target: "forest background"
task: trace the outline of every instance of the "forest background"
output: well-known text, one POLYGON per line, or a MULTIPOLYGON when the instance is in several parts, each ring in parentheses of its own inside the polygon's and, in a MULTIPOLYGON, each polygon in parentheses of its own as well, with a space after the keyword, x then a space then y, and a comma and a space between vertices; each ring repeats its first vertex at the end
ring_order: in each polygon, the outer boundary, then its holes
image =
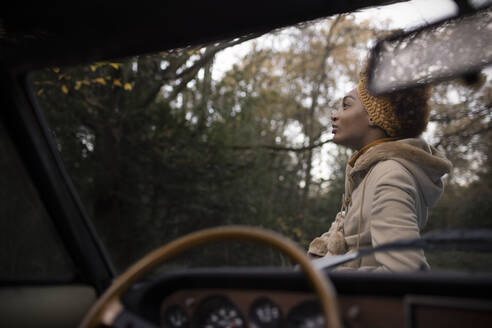
MULTIPOLYGON (((358 72, 370 46, 375 39, 388 33, 387 29, 356 20, 354 15, 341 15, 272 32, 267 36, 251 35, 206 45, 75 67, 53 67, 33 74, 32 81, 41 106, 47 116, 60 153, 88 211, 118 270, 122 270, 149 251, 186 233, 217 225, 242 224, 266 227, 288 236, 305 248, 312 239, 328 229, 339 208, 343 189, 345 165, 351 154, 350 150, 331 144, 330 113, 339 106, 341 95, 355 86, 358 72), (220 52, 247 41, 251 45, 237 62, 217 77, 213 74, 220 52)), ((431 212, 426 231, 455 228, 492 228, 492 161, 491 114, 492 85, 489 77, 483 73, 478 83, 466 85, 457 80, 433 86, 431 125, 424 138, 444 152, 454 165, 453 171, 445 177, 446 189, 441 201, 431 212)), ((490 258, 462 251, 427 255, 433 268, 449 268, 463 270, 492 270, 490 258)), ((252 258, 262 263, 278 263, 278 256, 270 252, 254 253, 239 244, 213 250, 197 257, 213 265, 218 249, 228 258, 240 263, 251 262, 252 258)))

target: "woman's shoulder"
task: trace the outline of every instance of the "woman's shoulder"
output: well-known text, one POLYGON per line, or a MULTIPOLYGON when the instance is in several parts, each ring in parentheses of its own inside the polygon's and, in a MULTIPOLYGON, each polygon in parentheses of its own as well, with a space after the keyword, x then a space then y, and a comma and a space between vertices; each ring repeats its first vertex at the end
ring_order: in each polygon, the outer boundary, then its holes
POLYGON ((400 161, 396 159, 386 159, 378 162, 374 164, 370 171, 368 178, 368 182, 372 185, 395 183, 401 184, 402 183, 416 185, 416 180, 413 173, 400 161))
POLYGON ((398 174, 409 173, 409 171, 403 163, 397 159, 389 158, 390 159, 385 159, 381 160, 376 163, 371 167, 371 171, 375 174, 398 174))
POLYGON ((417 192, 421 195, 427 207, 434 206, 442 194, 443 190, 443 186, 441 178, 433 179, 419 167, 412 163, 409 163, 399 159, 386 159, 375 164, 368 177, 367 183, 374 192, 381 190, 403 190, 409 194, 415 195, 417 192))

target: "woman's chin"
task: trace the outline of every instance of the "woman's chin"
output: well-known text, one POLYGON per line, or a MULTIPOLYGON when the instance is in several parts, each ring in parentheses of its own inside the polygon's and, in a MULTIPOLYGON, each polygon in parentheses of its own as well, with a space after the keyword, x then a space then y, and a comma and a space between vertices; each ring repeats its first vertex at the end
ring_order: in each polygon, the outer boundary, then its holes
POLYGON ((332 141, 334 141, 332 142, 338 145, 343 145, 343 139, 342 139, 336 134, 334 134, 333 137, 332 141))
POLYGON ((335 144, 339 146, 343 146, 352 149, 357 149, 349 140, 338 137, 340 136, 334 135, 332 140, 334 144, 335 144))

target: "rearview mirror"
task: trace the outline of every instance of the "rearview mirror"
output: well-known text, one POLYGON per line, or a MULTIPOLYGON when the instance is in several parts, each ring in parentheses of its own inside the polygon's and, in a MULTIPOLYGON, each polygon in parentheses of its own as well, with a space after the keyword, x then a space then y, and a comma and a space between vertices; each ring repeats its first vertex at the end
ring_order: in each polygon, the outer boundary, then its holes
POLYGON ((419 29, 394 36, 378 41, 371 53, 368 65, 368 74, 369 90, 376 95, 404 89, 419 85, 436 82, 477 71, 492 62, 492 12, 489 8, 470 15, 442 21, 419 29))

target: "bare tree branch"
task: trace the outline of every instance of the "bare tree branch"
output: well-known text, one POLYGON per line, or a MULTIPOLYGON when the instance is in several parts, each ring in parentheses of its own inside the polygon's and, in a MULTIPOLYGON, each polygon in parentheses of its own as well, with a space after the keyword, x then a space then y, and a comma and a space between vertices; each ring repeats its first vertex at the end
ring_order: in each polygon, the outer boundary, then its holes
MULTIPOLYGON (((431 115, 429 120, 433 122, 444 123, 448 123, 452 121, 457 121, 465 118, 469 116, 470 112, 468 111, 458 116, 452 116, 447 113, 438 113, 431 115)), ((482 118, 488 115, 490 115, 490 111, 492 108, 492 104, 489 104, 473 112, 473 115, 482 118)))
POLYGON ((205 52, 200 59, 196 61, 193 65, 186 69, 181 73, 177 74, 176 78, 182 78, 181 82, 177 85, 167 99, 171 100, 175 99, 179 93, 183 91, 188 83, 194 78, 201 68, 211 61, 218 52, 227 48, 257 37, 262 34, 251 34, 246 36, 238 38, 228 42, 220 43, 217 45, 207 47, 205 52))
POLYGON ((468 130, 468 125, 457 131, 455 131, 448 133, 444 133, 444 134, 440 136, 439 141, 433 146, 437 147, 443 144, 446 139, 454 136, 458 136, 464 138, 469 138, 475 135, 486 133, 492 130, 492 124, 488 124, 488 125, 482 127, 478 129, 472 131, 468 131, 468 133, 459 133, 468 130))
POLYGON ((261 148, 276 151, 280 151, 301 152, 308 151, 322 146, 325 144, 332 142, 332 139, 330 139, 307 146, 301 147, 288 147, 272 145, 263 144, 251 145, 236 145, 229 147, 235 150, 245 150, 256 149, 261 148))

